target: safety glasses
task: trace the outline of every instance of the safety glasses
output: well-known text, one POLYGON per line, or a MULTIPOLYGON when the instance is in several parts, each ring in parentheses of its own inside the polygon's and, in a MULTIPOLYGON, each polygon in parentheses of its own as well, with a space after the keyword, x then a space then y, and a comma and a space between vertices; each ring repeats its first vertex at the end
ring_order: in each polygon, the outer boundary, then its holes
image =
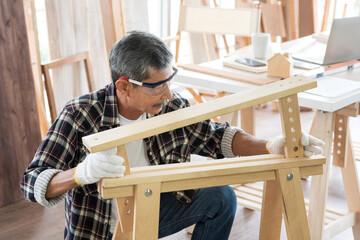
POLYGON ((151 96, 155 96, 161 93, 165 90, 166 87, 170 86, 172 80, 178 71, 179 70, 174 67, 173 66, 174 73, 168 78, 164 80, 160 81, 156 83, 146 83, 132 79, 121 77, 119 78, 122 79, 129 81, 129 82, 139 86, 142 86, 143 88, 143 92, 151 96))

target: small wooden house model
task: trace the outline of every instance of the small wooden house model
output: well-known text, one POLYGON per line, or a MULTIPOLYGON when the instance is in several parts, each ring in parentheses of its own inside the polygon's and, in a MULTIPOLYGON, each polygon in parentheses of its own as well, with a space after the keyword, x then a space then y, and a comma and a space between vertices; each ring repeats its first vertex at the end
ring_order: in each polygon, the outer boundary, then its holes
POLYGON ((268 66, 267 75, 269 76, 278 77, 285 78, 283 77, 288 77, 292 75, 293 65, 292 61, 289 58, 289 54, 287 53, 284 54, 276 53, 273 57, 268 60, 268 66))

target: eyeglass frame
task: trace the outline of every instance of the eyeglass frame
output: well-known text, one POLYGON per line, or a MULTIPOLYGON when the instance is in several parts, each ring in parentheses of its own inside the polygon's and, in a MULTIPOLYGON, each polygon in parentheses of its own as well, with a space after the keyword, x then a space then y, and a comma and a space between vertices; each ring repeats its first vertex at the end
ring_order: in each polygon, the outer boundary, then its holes
POLYGON ((123 80, 129 81, 129 82, 139 86, 150 88, 152 89, 165 83, 168 82, 173 79, 176 74, 177 74, 178 70, 177 68, 173 67, 172 68, 174 71, 174 73, 168 78, 159 82, 155 83, 146 83, 132 79, 124 77, 120 77, 120 79, 125 79, 123 80))

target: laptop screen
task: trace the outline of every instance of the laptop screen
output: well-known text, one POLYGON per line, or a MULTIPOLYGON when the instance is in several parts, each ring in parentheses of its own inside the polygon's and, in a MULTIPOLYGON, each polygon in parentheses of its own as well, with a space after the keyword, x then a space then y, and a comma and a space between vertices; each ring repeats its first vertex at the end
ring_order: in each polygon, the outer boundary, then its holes
POLYGON ((360 58, 360 17, 353 17, 351 18, 334 19, 332 25, 327 44, 320 42, 315 41, 312 46, 299 52, 292 54, 293 58, 303 61, 310 62, 323 65, 327 65, 356 59, 360 58))
POLYGON ((350 18, 334 19, 332 25, 327 45, 323 64, 330 64, 342 62, 356 59, 360 57, 360 17, 354 17, 350 18))

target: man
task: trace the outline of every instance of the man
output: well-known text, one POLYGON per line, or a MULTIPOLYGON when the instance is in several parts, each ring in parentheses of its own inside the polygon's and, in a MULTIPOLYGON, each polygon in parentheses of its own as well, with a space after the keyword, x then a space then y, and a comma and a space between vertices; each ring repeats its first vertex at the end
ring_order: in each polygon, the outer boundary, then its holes
MULTIPOLYGON (((98 91, 77 98, 69 102, 52 125, 23 176, 21 187, 27 200, 37 202, 46 207, 53 206, 65 198, 65 212, 66 222, 64 239, 110 239, 114 230, 117 211, 113 200, 102 199, 97 190, 96 184, 102 177, 122 177, 124 173, 123 159, 116 155, 116 149, 90 154, 82 144, 81 137, 88 135, 189 106, 189 102, 168 88, 177 70, 171 66, 173 57, 169 49, 159 38, 144 32, 132 32, 115 44, 110 54, 110 66, 113 83, 98 91)), ((258 139, 245 133, 240 129, 232 127, 227 123, 216 123, 208 120, 128 144, 126 146, 131 167, 175 163, 189 161, 192 154, 218 158, 282 152, 285 139, 279 138, 269 141, 258 139)), ((229 185, 192 191, 161 194, 159 232, 159 237, 167 236, 196 223, 192 239, 227 239, 230 233, 236 210, 236 197, 229 185)), ((316 146, 322 142, 311 137, 307 154, 321 153, 321 148, 316 146)), ((303 139, 309 140, 309 135, 304 135, 303 139)))

